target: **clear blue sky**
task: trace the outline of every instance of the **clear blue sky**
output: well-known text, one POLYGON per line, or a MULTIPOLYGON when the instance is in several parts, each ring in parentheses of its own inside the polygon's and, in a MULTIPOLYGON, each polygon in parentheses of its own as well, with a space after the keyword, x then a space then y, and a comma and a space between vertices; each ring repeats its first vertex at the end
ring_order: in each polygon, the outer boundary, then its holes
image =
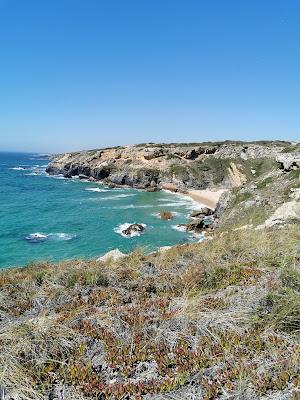
POLYGON ((63 151, 151 141, 167 142, 236 139, 277 139, 300 140, 300 1, 296 0, 146 0, 25 0, 0 0, 0 150, 63 151))

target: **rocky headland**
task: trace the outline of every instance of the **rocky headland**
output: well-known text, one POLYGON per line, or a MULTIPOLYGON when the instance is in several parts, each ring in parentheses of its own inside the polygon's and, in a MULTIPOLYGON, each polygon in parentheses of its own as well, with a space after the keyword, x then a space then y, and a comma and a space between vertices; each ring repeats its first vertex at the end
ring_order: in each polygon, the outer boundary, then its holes
POLYGON ((159 145, 149 144, 67 153, 55 156, 47 168, 48 174, 61 174, 68 178, 75 176, 102 181, 111 185, 126 185, 138 188, 167 188, 175 190, 218 188, 230 188, 239 186, 245 182, 249 171, 245 171, 246 166, 251 166, 251 161, 268 160, 275 160, 278 156, 285 168, 290 164, 288 156, 283 153, 286 148, 293 145, 288 142, 256 142, 252 143, 234 142, 225 142, 221 143, 175 144, 163 144, 159 145))

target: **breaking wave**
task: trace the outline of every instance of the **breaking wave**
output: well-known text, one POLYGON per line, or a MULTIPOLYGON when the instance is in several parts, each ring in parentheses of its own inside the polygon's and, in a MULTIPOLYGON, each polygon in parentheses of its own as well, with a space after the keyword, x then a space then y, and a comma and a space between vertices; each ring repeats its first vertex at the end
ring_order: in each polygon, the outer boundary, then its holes
POLYGON ((67 241, 72 240, 76 238, 76 235, 62 232, 60 233, 52 233, 48 234, 37 232, 36 233, 32 233, 26 236, 25 239, 26 240, 32 243, 38 243, 43 242, 47 240, 54 240, 67 241))
POLYGON ((95 192, 107 192, 107 191, 106 189, 102 189, 97 187, 95 188, 85 188, 86 191, 95 192))

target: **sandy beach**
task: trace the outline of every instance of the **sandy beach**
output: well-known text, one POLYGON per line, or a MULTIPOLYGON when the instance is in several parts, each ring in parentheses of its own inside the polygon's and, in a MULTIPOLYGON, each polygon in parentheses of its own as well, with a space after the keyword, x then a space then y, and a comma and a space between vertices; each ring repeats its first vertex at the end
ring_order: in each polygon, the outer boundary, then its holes
POLYGON ((205 205, 206 206, 210 208, 215 209, 216 206, 219 200, 221 195, 227 190, 225 189, 214 190, 191 190, 185 193, 195 201, 205 205))

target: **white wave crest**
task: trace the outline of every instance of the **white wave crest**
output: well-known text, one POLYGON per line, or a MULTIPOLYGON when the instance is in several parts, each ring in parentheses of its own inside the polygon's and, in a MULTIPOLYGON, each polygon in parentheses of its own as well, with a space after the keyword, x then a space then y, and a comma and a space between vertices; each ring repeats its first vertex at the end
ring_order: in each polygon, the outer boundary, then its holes
POLYGON ((106 189, 102 189, 97 187, 95 188, 85 188, 86 191, 95 192, 107 192, 107 191, 106 189))
POLYGON ((41 242, 47 240, 48 236, 47 234, 43 234, 43 233, 36 232, 36 233, 29 234, 29 235, 25 237, 26 240, 31 242, 38 243, 36 242, 41 242))
POLYGON ((74 234, 70 234, 62 232, 63 233, 53 233, 48 235, 49 237, 54 239, 57 240, 68 241, 76 238, 76 235, 74 234))
POLYGON ((65 178, 63 174, 60 174, 56 175, 46 175, 48 178, 62 180, 66 180, 69 178, 65 178))
POLYGON ((51 233, 47 234, 38 232, 30 234, 24 238, 29 242, 36 243, 43 242, 50 239, 55 240, 68 241, 73 239, 77 237, 75 234, 70 234, 62 232, 60 233, 51 233))
POLYGON ((186 207, 190 206, 190 202, 184 201, 174 201, 176 202, 172 202, 159 204, 158 205, 162 207, 175 207, 186 206, 186 207))
POLYGON ((156 206, 154 205, 142 205, 128 204, 130 205, 118 206, 103 207, 101 208, 118 209, 128 209, 145 208, 153 208, 156 206))
POLYGON ((185 226, 176 225, 172 225, 172 229, 174 229, 181 232, 186 232, 186 230, 185 226))
POLYGON ((103 200, 117 200, 122 198, 133 197, 137 195, 135 194, 120 194, 116 195, 114 195, 107 197, 101 199, 103 200))

